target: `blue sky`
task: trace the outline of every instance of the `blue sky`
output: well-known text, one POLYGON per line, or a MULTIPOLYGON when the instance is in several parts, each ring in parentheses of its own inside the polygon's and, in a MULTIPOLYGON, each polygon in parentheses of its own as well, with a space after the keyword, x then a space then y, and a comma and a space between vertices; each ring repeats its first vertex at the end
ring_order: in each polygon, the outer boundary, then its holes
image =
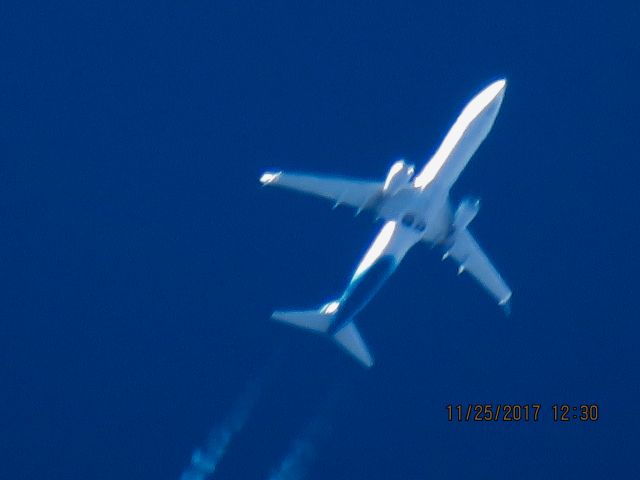
POLYGON ((0 376, 3 384, 0 451, 1 478, 178 478, 192 452, 229 413, 249 384, 265 375, 260 397, 214 478, 268 478, 310 424, 323 423, 307 478, 536 478, 621 476, 630 467, 638 425, 637 298, 637 205, 638 7, 630 3, 611 6, 596 2, 480 3, 196 2, 136 2, 4 3, 0 10, 0 175, 2 300, 0 304, 0 376), (454 201, 469 193, 482 198, 482 208, 471 228, 513 288, 513 314, 507 319, 469 278, 455 276, 455 267, 427 249, 415 248, 358 321, 376 358, 376 368, 366 372, 326 341, 268 321, 274 307, 314 307, 339 294, 379 225, 313 198, 259 188, 258 177, 268 167, 382 179, 393 161, 402 157, 420 166, 428 159, 467 100, 483 86, 503 75, 509 83, 495 127, 454 188, 454 201), (536 423, 459 424, 446 422, 446 404, 469 403, 541 403, 548 417, 536 423), (551 404, 599 403, 599 422, 559 424, 550 420, 551 404))

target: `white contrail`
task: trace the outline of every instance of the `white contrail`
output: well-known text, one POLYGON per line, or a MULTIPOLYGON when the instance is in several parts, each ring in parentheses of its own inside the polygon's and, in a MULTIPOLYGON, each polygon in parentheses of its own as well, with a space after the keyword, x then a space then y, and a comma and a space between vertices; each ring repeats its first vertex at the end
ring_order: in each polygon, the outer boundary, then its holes
POLYGON ((308 438, 300 438, 294 442, 290 451, 284 459, 276 471, 270 475, 269 480, 295 480, 303 478, 309 466, 314 459, 316 454, 316 450, 313 442, 308 438))
POLYGON ((321 411, 307 426, 302 434, 292 444, 289 452, 285 457, 277 469, 271 473, 268 480, 299 480, 304 478, 309 468, 317 455, 317 448, 329 435, 331 431, 330 419, 338 401, 338 389, 334 389, 329 395, 321 411))
POLYGON ((209 436, 206 445, 202 448, 198 448, 193 452, 190 465, 182 474, 180 480, 203 480, 209 475, 213 474, 219 462, 223 457, 235 433, 238 433, 224 426, 214 429, 209 436))
POLYGON ((234 406, 232 410, 222 424, 211 431, 204 446, 193 451, 190 465, 181 475, 180 480, 203 480, 208 476, 213 474, 218 464, 223 457, 233 437, 242 430, 260 394, 261 382, 250 384, 247 389, 234 406))
POLYGON ((244 427, 251 413, 261 394, 263 387, 279 363, 280 359, 279 351, 256 379, 247 385, 246 389, 233 406, 231 411, 218 427, 213 429, 209 434, 206 442, 203 447, 195 449, 192 455, 190 465, 181 473, 180 480, 204 480, 215 472, 217 466, 224 456, 232 440, 244 427))

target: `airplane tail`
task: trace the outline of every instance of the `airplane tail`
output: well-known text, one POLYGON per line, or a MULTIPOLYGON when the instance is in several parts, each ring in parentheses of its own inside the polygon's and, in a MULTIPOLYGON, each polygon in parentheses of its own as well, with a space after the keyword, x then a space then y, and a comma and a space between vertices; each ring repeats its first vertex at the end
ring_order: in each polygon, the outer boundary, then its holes
POLYGON ((374 360, 359 332, 356 327, 355 323, 351 320, 337 331, 333 336, 334 339, 342 348, 353 356, 366 367, 369 368, 373 366, 374 360))
POLYGON ((332 323, 334 315, 325 313, 321 310, 308 310, 304 311, 277 311, 272 314, 273 319, 299 327, 318 332, 323 333, 328 330, 332 323))
MULTIPOLYGON (((293 311, 275 311, 272 316, 273 319, 299 327, 321 333, 327 333, 332 325, 335 318, 335 312, 326 306, 319 310, 293 311)), ((374 362, 372 357, 353 320, 349 321, 331 335, 338 345, 351 355, 367 368, 371 367, 374 362)))

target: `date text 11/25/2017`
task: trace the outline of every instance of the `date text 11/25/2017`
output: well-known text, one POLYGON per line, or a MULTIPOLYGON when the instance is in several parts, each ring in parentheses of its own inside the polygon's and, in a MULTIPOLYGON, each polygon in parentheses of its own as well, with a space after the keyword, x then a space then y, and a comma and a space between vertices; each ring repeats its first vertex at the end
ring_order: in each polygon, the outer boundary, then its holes
POLYGON ((477 404, 471 403, 466 405, 458 404, 446 404, 447 418, 448 422, 537 422, 546 416, 545 412, 550 413, 550 418, 555 422, 596 422, 600 417, 598 404, 555 404, 551 406, 550 412, 540 404, 477 404))

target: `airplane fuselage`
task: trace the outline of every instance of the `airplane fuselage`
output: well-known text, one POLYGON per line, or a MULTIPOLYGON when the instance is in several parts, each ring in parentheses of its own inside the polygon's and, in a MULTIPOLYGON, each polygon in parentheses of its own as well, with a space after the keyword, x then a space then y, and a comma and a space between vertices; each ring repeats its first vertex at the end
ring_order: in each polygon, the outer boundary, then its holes
POLYGON ((453 227, 453 217, 447 196, 429 188, 421 189, 411 185, 401 189, 389 197, 382 196, 374 209, 379 217, 387 222, 359 264, 343 294, 337 302, 334 320, 327 333, 332 334, 349 322, 366 306, 396 269, 404 256, 419 240, 431 243, 444 243, 451 234, 453 227), (385 240, 391 237, 393 230, 402 230, 405 241, 383 247, 385 240))
POLYGON ((479 204, 477 200, 466 198, 454 209, 449 199, 449 191, 473 154, 491 129, 504 95, 505 80, 498 80, 481 91, 465 107, 430 160, 416 176, 414 166, 399 160, 392 165, 383 182, 280 172, 265 172, 260 179, 262 185, 273 185, 318 195, 332 200, 336 206, 342 203, 356 207, 357 211, 368 210, 385 223, 357 266, 343 294, 336 300, 328 303, 318 310, 277 311, 272 314, 273 318, 290 324, 331 335, 341 346, 367 367, 373 365, 373 359, 355 326, 354 317, 361 312, 395 270, 409 250, 418 242, 444 247, 443 259, 450 257, 459 264, 458 273, 469 271, 508 312, 511 291, 479 246, 467 228, 478 212, 479 204))
POLYGON ((338 301, 339 305, 332 324, 327 332, 332 335, 341 328, 353 318, 367 305, 398 266, 398 263, 392 255, 385 255, 377 260, 368 270, 361 275, 352 279, 342 296, 338 301))
POLYGON ((409 185, 401 189, 391 196, 383 196, 376 208, 377 216, 389 221, 394 220, 399 222, 407 228, 411 228, 422 234, 423 240, 434 243, 440 243, 448 237, 453 220, 452 210, 448 198, 448 190, 439 189, 437 184, 422 189, 409 185))

